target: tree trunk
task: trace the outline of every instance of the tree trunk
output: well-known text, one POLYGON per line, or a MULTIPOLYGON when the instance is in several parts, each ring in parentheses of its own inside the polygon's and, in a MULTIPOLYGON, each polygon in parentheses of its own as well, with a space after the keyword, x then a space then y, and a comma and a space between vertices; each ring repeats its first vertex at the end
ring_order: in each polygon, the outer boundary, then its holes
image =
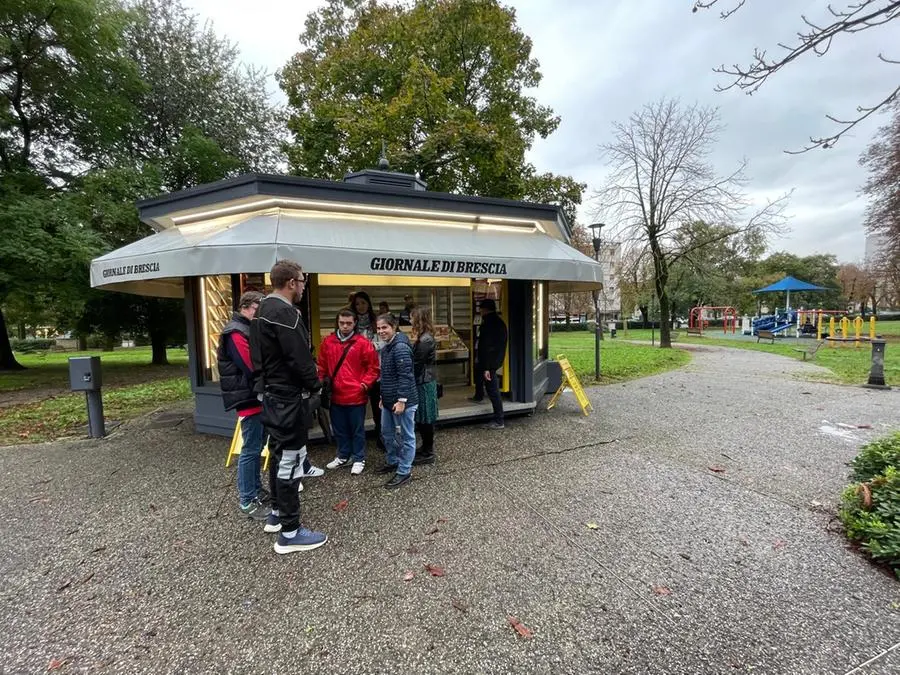
POLYGON ((658 294, 660 318, 660 348, 671 348, 671 330, 670 309, 670 301, 667 292, 663 286, 658 294))
POLYGON ((103 336, 102 352, 110 352, 114 351, 115 345, 117 338, 116 336, 103 336))
POLYGON ((667 287, 668 281, 668 267, 666 258, 658 240, 655 236, 651 236, 649 240, 655 275, 655 287, 657 298, 659 302, 660 342, 660 348, 671 348, 671 335, 670 304, 667 287))
POLYGON ((639 304, 638 308, 640 313, 642 317, 642 328, 649 328, 649 322, 648 318, 649 314, 649 309, 647 305, 640 306, 639 304))
POLYGON ((77 335, 78 345, 78 351, 87 351, 87 335, 77 335))
POLYGON ((0 371, 9 370, 23 370, 25 367, 18 363, 12 351, 11 345, 2 308, 0 308, 0 371))
POLYGON ((19 322, 18 327, 18 339, 22 340, 26 339, 26 326, 24 322, 19 322))
POLYGON ((166 346, 167 334, 163 331, 150 331, 152 355, 152 365, 168 365, 166 346))

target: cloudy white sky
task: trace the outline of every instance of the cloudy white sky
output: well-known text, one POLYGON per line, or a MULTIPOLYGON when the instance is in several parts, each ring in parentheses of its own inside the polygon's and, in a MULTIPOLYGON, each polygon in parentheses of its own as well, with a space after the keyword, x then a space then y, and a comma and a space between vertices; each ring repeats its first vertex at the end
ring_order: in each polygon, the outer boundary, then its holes
MULTIPOLYGON (((736 91, 715 94, 714 87, 726 81, 711 69, 722 63, 747 63, 756 45, 775 53, 778 42, 788 42, 800 27, 800 14, 823 21, 827 14, 826 0, 749 0, 741 11, 723 23, 715 10, 691 14, 691 0, 506 0, 516 9, 520 27, 533 39, 533 54, 540 62, 544 79, 536 93, 539 102, 551 106, 562 119, 558 132, 536 144, 530 157, 539 169, 568 174, 595 189, 606 173, 597 147, 610 137, 612 121, 624 120, 644 104, 665 95, 717 106, 727 127, 713 158, 723 172, 730 169, 745 156, 749 161, 750 192, 760 195, 775 195, 792 189, 790 234, 771 242, 771 248, 801 254, 836 253, 843 262, 862 259, 865 235, 861 222, 865 203, 858 194, 865 175, 856 160, 885 116, 872 118, 830 150, 818 150, 798 156, 785 154, 783 150, 800 148, 810 136, 828 136, 836 130, 824 115, 851 116, 857 105, 878 102, 897 85, 900 68, 877 61, 878 52, 900 60, 900 22, 856 36, 841 36, 825 58, 806 57, 779 74, 752 97, 736 91)), ((306 14, 322 4, 313 0, 185 0, 202 18, 211 20, 217 31, 239 44, 243 60, 276 71, 296 50, 306 14)), ((589 219, 590 202, 582 210, 583 219, 589 219)), ((272 95, 283 100, 272 79, 272 95)))

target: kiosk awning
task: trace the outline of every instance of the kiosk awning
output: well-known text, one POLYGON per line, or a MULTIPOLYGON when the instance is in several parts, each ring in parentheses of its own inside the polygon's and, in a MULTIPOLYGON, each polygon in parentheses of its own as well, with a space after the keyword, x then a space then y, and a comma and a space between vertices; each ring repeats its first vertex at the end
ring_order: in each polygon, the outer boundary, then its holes
POLYGON ((563 289, 587 290, 602 287, 602 272, 599 263, 534 227, 468 224, 420 219, 361 216, 276 209, 269 212, 197 222, 169 228, 95 259, 91 265, 91 286, 110 290, 164 297, 182 297, 184 277, 267 272, 277 259, 288 258, 298 261, 308 273, 357 274, 544 280, 562 283, 563 289))

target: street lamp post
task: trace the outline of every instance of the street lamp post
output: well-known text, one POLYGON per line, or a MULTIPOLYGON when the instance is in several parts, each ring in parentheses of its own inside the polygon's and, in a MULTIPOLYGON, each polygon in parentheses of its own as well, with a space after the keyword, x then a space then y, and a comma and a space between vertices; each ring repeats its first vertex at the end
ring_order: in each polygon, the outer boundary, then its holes
MULTIPOLYGON (((600 378, 600 342, 602 338, 602 327, 599 306, 599 295, 597 291, 594 291, 595 321, 595 378, 598 382, 600 378)), ((603 223, 594 223, 589 226, 593 233, 592 242, 595 260, 600 263, 601 231, 605 224, 603 223)))

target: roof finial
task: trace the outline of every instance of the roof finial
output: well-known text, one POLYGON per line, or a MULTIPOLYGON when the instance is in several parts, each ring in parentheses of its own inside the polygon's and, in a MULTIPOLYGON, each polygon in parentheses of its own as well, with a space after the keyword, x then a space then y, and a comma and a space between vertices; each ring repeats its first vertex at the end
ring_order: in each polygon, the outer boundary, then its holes
POLYGON ((388 160, 386 156, 386 144, 383 138, 382 140, 382 147, 381 154, 378 161, 378 168, 385 171, 389 169, 389 164, 388 160))

